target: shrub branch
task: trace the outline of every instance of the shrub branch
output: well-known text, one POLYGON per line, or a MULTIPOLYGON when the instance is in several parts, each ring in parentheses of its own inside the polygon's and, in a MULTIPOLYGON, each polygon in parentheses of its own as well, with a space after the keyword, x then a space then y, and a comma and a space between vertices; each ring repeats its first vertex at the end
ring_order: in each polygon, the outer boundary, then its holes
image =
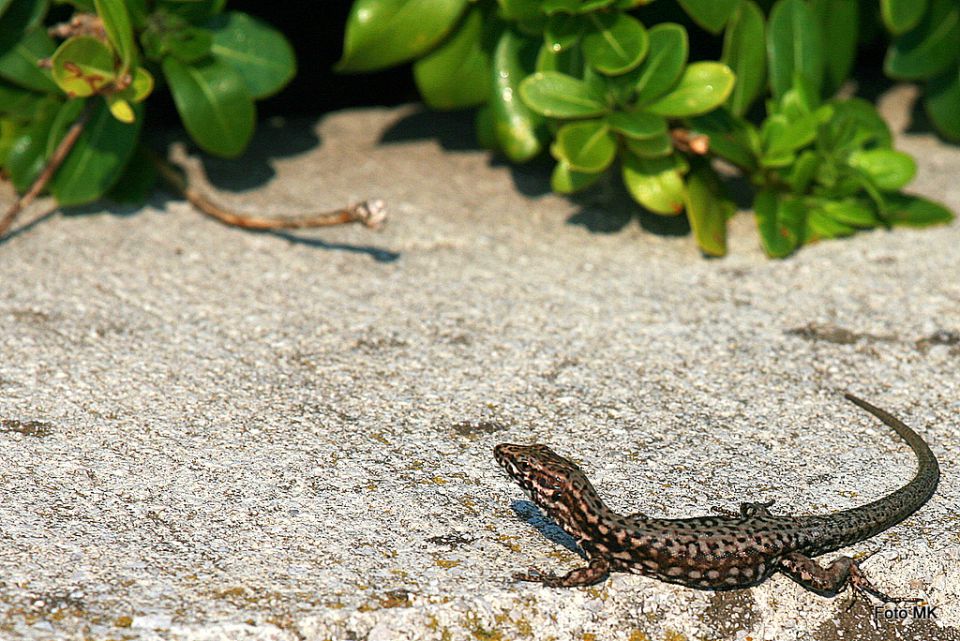
POLYGON ((88 103, 82 113, 71 126, 56 148, 48 161, 27 192, 26 192, 15 201, 0 220, 0 239, 4 236, 21 211, 32 203, 35 198, 42 192, 73 148, 84 129, 90 117, 91 109, 88 103))
POLYGON ((385 224, 387 216, 384 202, 379 199, 367 200, 336 210, 319 213, 311 213, 296 217, 274 218, 251 216, 232 211, 215 202, 195 188, 189 185, 183 174, 169 162, 154 154, 153 161, 159 173, 169 187, 176 193, 188 201, 194 208, 226 225, 255 230, 298 229, 322 227, 358 222, 371 229, 378 229, 385 224))

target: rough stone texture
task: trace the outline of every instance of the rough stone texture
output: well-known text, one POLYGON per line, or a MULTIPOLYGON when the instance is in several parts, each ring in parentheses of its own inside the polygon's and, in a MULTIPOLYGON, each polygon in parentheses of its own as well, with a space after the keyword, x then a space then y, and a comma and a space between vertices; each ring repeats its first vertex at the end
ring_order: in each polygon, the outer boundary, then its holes
MULTIPOLYGON (((0 247, 0 638, 55 639, 631 639, 957 639, 960 620, 960 543, 957 528, 960 391, 960 224, 924 230, 878 231, 809 247, 787 261, 768 261, 759 250, 752 217, 742 213, 732 221, 730 257, 704 260, 688 236, 650 234, 629 215, 629 203, 612 188, 572 201, 546 193, 545 167, 511 168, 470 147, 468 122, 407 108, 334 114, 319 122, 264 126, 249 157, 236 163, 205 161, 206 176, 233 207, 272 215, 379 195, 392 206, 392 223, 379 235, 356 227, 290 234, 244 233, 196 215, 183 202, 159 197, 142 211, 93 208, 32 224, 0 247), (844 552, 877 553, 863 564, 873 581, 891 593, 923 596, 939 608, 936 621, 873 622, 865 604, 816 596, 780 575, 751 590, 713 593, 621 574, 592 589, 557 590, 511 583, 510 572, 535 564, 563 571, 581 562, 570 545, 496 469, 490 450, 497 441, 543 441, 579 461, 614 508, 677 517, 706 513, 711 506, 774 498, 781 513, 832 511, 867 502, 903 484, 915 471, 913 456, 886 428, 839 397, 848 389, 896 413, 926 436, 941 459, 944 477, 936 497, 910 520, 844 552), (584 227, 622 226, 611 234, 584 227)), ((921 169, 913 189, 960 209, 960 152, 923 133, 899 136, 899 146, 919 157, 921 169)), ((884 100, 893 118, 909 96, 902 91, 884 100)))

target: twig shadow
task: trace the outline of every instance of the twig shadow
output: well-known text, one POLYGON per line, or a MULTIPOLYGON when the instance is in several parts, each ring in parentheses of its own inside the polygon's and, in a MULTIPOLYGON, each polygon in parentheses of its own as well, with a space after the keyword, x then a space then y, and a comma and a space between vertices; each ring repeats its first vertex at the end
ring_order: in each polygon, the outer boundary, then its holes
POLYGON ((525 521, 549 540, 586 559, 586 555, 577 544, 575 539, 542 513, 538 507, 530 501, 516 500, 511 503, 511 509, 516 513, 518 517, 525 521))
POLYGON ((356 245, 344 243, 335 243, 316 238, 302 237, 287 231, 279 230, 264 230, 256 233, 261 233, 283 239, 289 242, 327 251, 339 251, 358 254, 365 254, 377 262, 384 263, 393 263, 400 259, 401 253, 388 250, 370 245, 356 245))

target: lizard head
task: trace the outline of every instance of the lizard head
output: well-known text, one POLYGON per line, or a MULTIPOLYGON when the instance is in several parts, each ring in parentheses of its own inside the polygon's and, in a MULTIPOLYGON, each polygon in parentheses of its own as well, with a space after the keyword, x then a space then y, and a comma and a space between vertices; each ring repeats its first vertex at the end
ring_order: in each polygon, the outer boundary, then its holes
POLYGON ((576 464, 559 455, 547 446, 542 444, 524 445, 503 443, 494 447, 494 456, 498 463, 506 470, 507 474, 527 492, 532 501, 545 510, 553 517, 569 513, 570 508, 568 504, 586 491, 594 495, 593 489, 586 477, 576 464))

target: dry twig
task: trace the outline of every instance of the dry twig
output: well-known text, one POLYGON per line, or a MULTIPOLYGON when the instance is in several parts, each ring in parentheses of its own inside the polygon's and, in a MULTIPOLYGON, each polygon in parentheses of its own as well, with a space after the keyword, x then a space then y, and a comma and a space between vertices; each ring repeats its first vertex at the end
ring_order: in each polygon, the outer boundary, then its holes
POLYGON ((387 216, 384 202, 379 199, 370 200, 350 205, 338 210, 287 218, 270 218, 251 216, 231 211, 214 202, 195 188, 190 186, 184 176, 173 166, 161 157, 153 156, 154 163, 161 176, 170 187, 199 211, 227 225, 257 230, 296 229, 323 227, 358 222, 371 229, 378 229, 385 224, 387 216))

